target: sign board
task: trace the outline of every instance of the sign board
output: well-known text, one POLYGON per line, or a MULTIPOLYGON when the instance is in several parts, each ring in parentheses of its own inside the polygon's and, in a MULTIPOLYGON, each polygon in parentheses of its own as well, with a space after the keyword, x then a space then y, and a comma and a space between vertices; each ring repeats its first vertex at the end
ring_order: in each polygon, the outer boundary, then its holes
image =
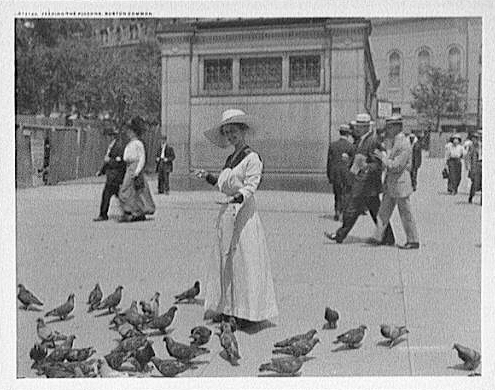
POLYGON ((392 116, 392 110, 393 106, 392 102, 386 101, 377 101, 378 108, 377 111, 377 117, 380 118, 386 118, 392 116))

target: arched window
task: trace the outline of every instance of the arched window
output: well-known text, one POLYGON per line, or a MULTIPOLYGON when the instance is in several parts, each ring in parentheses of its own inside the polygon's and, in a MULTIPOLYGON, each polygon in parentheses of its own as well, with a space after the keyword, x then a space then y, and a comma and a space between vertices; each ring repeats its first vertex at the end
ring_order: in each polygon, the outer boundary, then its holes
POLYGON ((430 65, 430 54, 428 50, 424 49, 422 49, 418 54, 418 71, 419 75, 422 75, 430 65))
POLYGON ((448 52, 448 67, 449 71, 457 73, 460 72, 461 62, 461 53, 460 49, 456 47, 452 47, 448 52))
POLYGON ((392 52, 389 56, 389 72, 388 76, 389 86, 391 86, 396 87, 400 85, 401 69, 401 58, 399 53, 397 52, 392 52))

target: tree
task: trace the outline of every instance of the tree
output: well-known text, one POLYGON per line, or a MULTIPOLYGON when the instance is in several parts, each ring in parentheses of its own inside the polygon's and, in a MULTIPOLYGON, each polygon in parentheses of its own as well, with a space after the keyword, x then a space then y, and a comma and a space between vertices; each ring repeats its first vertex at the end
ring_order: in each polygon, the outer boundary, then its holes
POLYGON ((427 118, 434 126, 435 131, 439 130, 441 118, 447 116, 463 116, 466 108, 467 80, 462 78, 458 73, 444 70, 436 67, 428 67, 425 71, 425 79, 412 89, 413 101, 411 106, 419 114, 424 114, 427 118))

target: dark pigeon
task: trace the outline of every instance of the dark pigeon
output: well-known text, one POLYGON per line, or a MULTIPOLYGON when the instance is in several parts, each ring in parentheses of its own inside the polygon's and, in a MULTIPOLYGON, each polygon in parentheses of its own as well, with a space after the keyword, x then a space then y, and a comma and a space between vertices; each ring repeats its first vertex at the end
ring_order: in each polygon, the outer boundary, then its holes
POLYGON ((98 283, 97 282, 94 288, 90 293, 89 296, 87 303, 89 305, 88 309, 88 313, 96 309, 99 305, 103 296, 102 291, 98 283))
POLYGON ((356 348, 361 345, 365 338, 367 328, 365 325, 361 325, 359 328, 352 329, 347 332, 337 336, 337 338, 334 342, 334 344, 341 343, 345 344, 349 348, 356 348))
POLYGON ((380 331, 383 337, 384 337, 390 340, 389 348, 392 348, 397 340, 402 336, 408 333, 410 333, 409 332, 405 326, 401 326, 397 327, 398 326, 382 324, 380 327, 380 331))
POLYGON ((50 316, 59 317, 60 320, 65 320, 69 314, 73 311, 74 307, 74 295, 72 292, 65 303, 46 313, 45 316, 46 317, 50 316))
POLYGON ((122 286, 118 286, 114 292, 107 297, 98 305, 97 309, 100 310, 108 309, 109 313, 117 311, 116 310, 116 308, 119 304, 121 300, 122 296, 122 291, 123 287, 122 286))
POLYGON ((185 362, 177 360, 163 360, 157 357, 152 357, 151 360, 157 369, 163 376, 168 377, 174 377, 192 367, 193 367, 193 364, 189 362, 185 362))
POLYGON ((196 280, 193 287, 187 290, 182 293, 175 296, 173 297, 176 299, 175 304, 185 300, 188 302, 190 302, 194 300, 196 296, 200 293, 200 282, 196 280))
POLYGON ((171 325, 175 315, 176 310, 177 312, 177 308, 176 306, 172 306, 169 310, 160 316, 155 317, 147 321, 147 327, 151 329, 157 329, 162 333, 166 333, 166 328, 171 325))
POLYGON ((297 357, 289 356, 291 357, 272 358, 270 363, 267 363, 260 365, 259 370, 260 372, 267 371, 272 371, 278 373, 278 374, 294 376, 300 375, 299 371, 304 363, 307 359, 305 356, 301 356, 297 357))
POLYGON ((470 348, 463 346, 459 344, 455 343, 453 347, 457 352, 459 357, 464 363, 464 368, 467 370, 474 370, 478 367, 481 362, 481 357, 480 353, 470 348))
POLYGON ((338 312, 328 307, 325 308, 324 318, 327 322, 324 324, 323 329, 336 329, 337 327, 337 322, 339 318, 339 316, 338 312))
POLYGON ((193 340, 189 343, 192 345, 200 346, 205 344, 209 342, 212 332, 211 330, 206 327, 202 326, 195 326, 191 331, 190 338, 193 340))
POLYGON ((170 356, 178 360, 185 362, 189 361, 201 355, 206 354, 210 352, 207 348, 198 347, 193 345, 191 346, 174 341, 171 337, 165 336, 163 340, 165 341, 166 345, 166 349, 170 356))
POLYGON ((44 306, 43 305, 43 304, 33 293, 26 289, 24 285, 22 284, 18 284, 19 291, 17 297, 19 300, 24 306, 23 308, 26 310, 32 305, 44 306))
POLYGON ((296 342, 304 340, 310 340, 314 337, 317 332, 315 329, 312 329, 307 332, 306 333, 297 335, 286 339, 282 341, 278 342, 273 345, 277 348, 282 347, 286 347, 291 345, 295 343, 296 342))
POLYGON ((273 350, 273 354, 284 354, 291 355, 296 357, 300 356, 304 356, 308 354, 320 340, 317 338, 313 338, 308 340, 301 340, 294 343, 286 347, 281 348, 273 350))

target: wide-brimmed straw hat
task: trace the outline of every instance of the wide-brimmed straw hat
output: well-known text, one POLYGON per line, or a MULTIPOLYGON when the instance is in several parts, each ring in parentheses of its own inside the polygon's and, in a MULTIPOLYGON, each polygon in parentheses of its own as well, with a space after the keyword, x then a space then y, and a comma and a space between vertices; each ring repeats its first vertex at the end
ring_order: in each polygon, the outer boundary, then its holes
POLYGON ((229 147, 229 143, 227 139, 221 132, 222 126, 229 124, 243 124, 247 125, 250 133, 254 133, 257 129, 257 122, 250 116, 243 111, 239 109, 228 109, 222 113, 222 117, 221 122, 204 132, 205 137, 211 142, 217 146, 223 148, 229 147))
POLYGON ((368 125, 373 125, 374 123, 375 122, 371 121, 371 117, 369 114, 365 113, 360 113, 362 114, 357 114, 356 119, 356 120, 350 122, 351 126, 368 125))
POLYGON ((462 137, 458 134, 453 134, 450 138, 450 142, 453 142, 454 139, 458 139, 460 143, 461 141, 462 143, 462 137))

